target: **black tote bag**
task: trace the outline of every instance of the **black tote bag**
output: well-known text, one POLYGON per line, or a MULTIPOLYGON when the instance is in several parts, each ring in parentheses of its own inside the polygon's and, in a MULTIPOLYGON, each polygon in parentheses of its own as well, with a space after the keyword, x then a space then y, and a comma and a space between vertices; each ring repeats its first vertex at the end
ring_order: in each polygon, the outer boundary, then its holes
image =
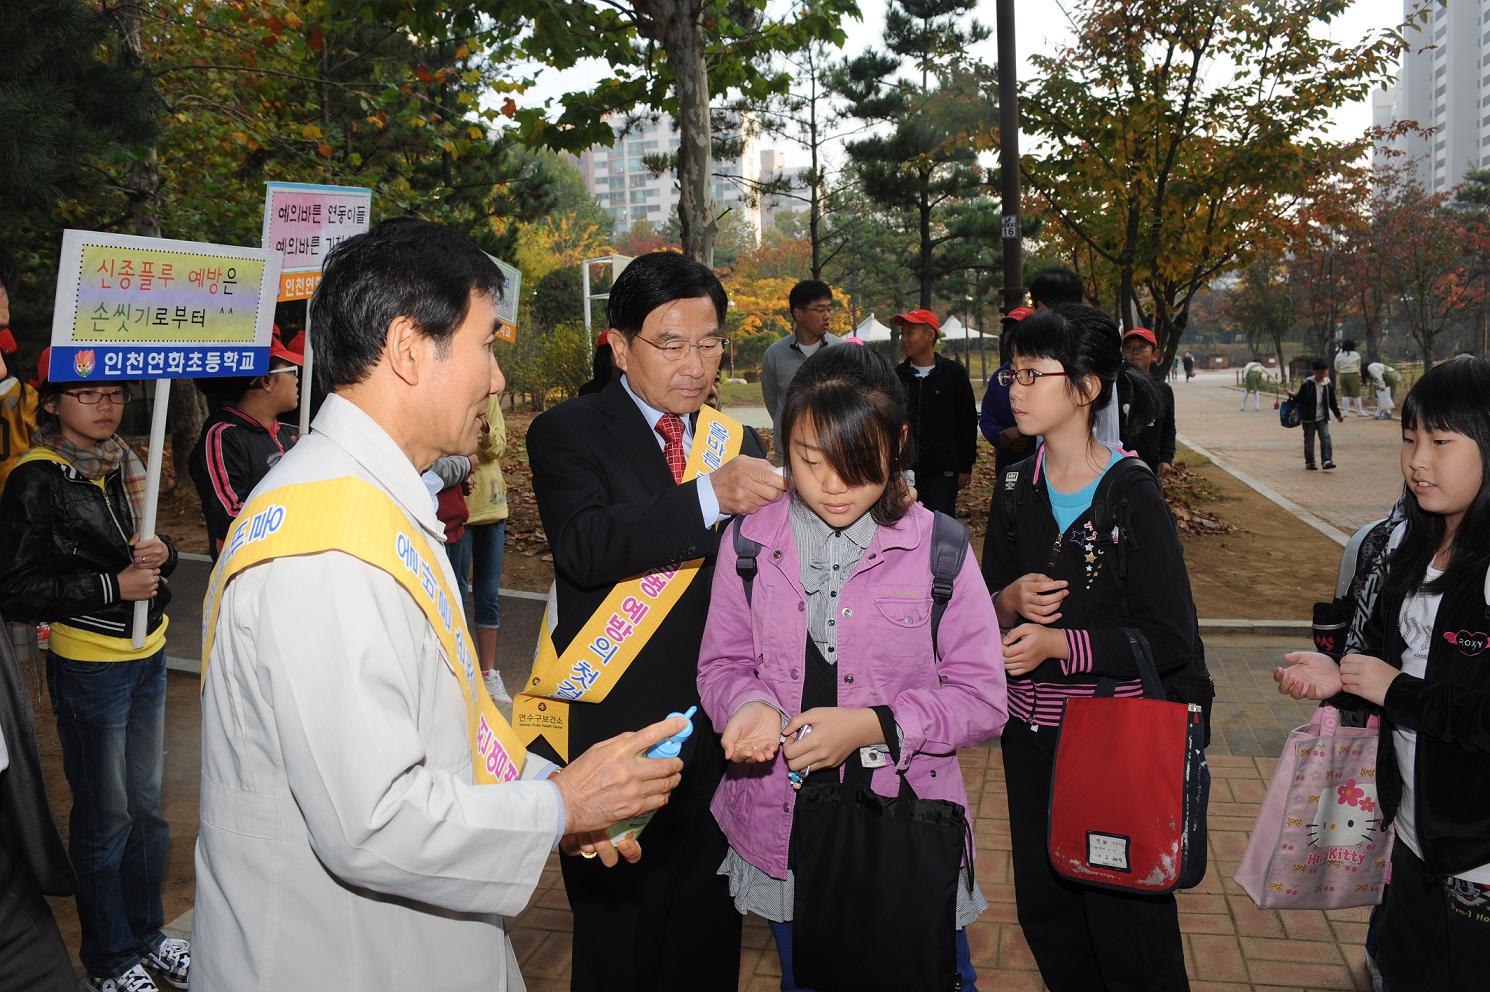
MULTIPOLYGON (((919 800, 902 773, 896 798, 881 797, 870 789, 871 775, 854 752, 845 763, 842 783, 807 783, 798 795, 791 843, 795 889, 793 931, 793 970, 797 984, 826 992, 939 992, 961 988, 955 960, 955 908, 960 869, 966 850, 971 887, 973 862, 969 818, 963 806, 947 800, 919 800)), ((898 736, 888 707, 876 707, 891 754, 898 764, 898 736)))

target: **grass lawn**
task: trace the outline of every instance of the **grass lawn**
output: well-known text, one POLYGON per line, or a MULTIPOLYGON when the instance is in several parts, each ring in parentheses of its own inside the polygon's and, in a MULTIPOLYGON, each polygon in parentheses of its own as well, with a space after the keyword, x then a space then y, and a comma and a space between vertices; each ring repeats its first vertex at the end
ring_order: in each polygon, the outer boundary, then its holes
POLYGON ((765 405, 759 382, 742 384, 726 382, 721 386, 721 405, 725 407, 760 407, 765 405))

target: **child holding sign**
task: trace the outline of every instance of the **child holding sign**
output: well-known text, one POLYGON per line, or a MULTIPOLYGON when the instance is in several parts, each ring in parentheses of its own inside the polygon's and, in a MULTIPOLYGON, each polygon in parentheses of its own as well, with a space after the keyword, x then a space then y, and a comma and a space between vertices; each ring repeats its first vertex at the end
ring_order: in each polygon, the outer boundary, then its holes
MULTIPOLYGON (((889 363, 866 348, 830 348, 804 362, 788 387, 780 418, 789 494, 742 520, 740 535, 761 545, 749 599, 736 568, 737 553, 729 538, 722 540, 699 662, 700 698, 714 726, 725 726, 721 742, 730 765, 711 806, 731 846, 719 873, 728 876, 737 907, 770 920, 781 960, 783 990, 798 988, 793 973, 794 868, 789 855, 796 794, 789 778, 837 782, 843 762, 855 753, 872 772, 875 793, 895 797, 902 774, 919 798, 968 803, 956 751, 996 736, 1005 721, 1006 703, 995 616, 974 557, 964 560, 937 630, 933 632, 930 556, 934 514, 915 502, 903 476, 907 427, 904 391, 889 363), (889 707, 898 739, 899 765, 888 760, 884 725, 872 707, 889 707)), ((986 908, 980 889, 969 885, 965 863, 955 911, 957 966, 965 990, 976 987, 964 928, 986 908)))
POLYGON ((145 967, 176 988, 187 988, 190 955, 188 942, 164 937, 161 889, 170 830, 160 814, 165 699, 166 577, 177 564, 177 553, 165 538, 138 539, 135 526, 143 511, 145 468, 117 432, 131 383, 61 383, 48 380, 48 353, 41 365, 41 424, 32 448, 12 472, 0 501, 0 603, 8 618, 52 623, 47 678, 73 803, 68 847, 78 878, 77 901, 82 932, 80 958, 89 975, 85 987, 96 992, 145 992, 156 987, 145 967), (143 648, 133 649, 129 628, 136 601, 149 601, 149 623, 143 648))

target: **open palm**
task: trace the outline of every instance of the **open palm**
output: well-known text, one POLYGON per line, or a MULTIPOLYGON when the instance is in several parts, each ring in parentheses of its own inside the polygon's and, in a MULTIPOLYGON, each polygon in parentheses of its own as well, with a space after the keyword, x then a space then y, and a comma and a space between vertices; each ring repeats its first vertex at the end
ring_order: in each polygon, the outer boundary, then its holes
POLYGON ((721 742, 727 760, 738 762, 766 762, 774 759, 781 740, 781 714, 773 707, 759 700, 744 703, 729 720, 721 737, 721 742))
POLYGON ((1338 695, 1342 690, 1342 683, 1339 667, 1328 655, 1316 652, 1299 651, 1286 654, 1283 659, 1290 666, 1275 668, 1274 679, 1278 683, 1280 692, 1298 699, 1324 700, 1338 695))

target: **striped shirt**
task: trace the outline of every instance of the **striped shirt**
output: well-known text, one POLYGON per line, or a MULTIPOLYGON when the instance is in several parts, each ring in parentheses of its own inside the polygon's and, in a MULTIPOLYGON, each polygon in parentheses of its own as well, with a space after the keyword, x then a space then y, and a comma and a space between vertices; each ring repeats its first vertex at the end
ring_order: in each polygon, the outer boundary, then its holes
POLYGON ((836 604, 844 586, 877 532, 877 525, 869 513, 843 529, 834 529, 793 496, 789 514, 793 536, 798 552, 801 581, 805 592, 809 635, 829 664, 836 664, 836 604))

